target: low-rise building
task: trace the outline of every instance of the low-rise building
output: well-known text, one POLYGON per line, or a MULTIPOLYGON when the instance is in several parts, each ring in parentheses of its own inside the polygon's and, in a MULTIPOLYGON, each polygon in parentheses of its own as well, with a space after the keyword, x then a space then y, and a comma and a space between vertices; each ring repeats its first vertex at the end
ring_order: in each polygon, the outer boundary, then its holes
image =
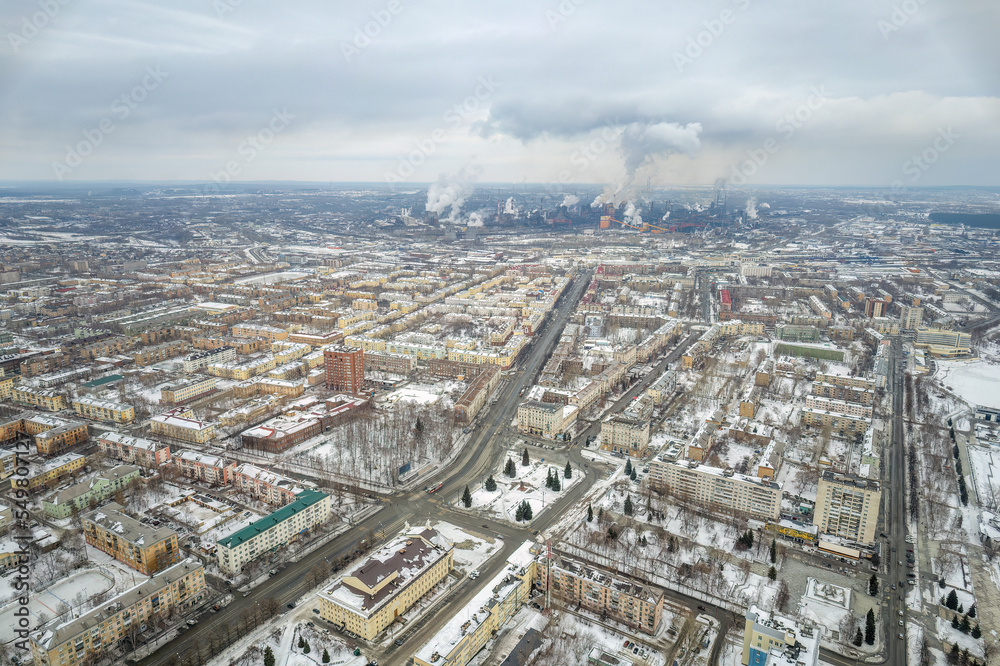
POLYGON ((252 496, 273 505, 282 506, 295 500, 302 488, 291 479, 248 463, 244 463, 236 467, 231 476, 230 482, 235 488, 252 496))
POLYGON ((39 467, 29 467, 29 476, 15 479, 13 483, 13 487, 27 487, 31 493, 46 487, 54 487, 77 472, 83 469, 85 462, 85 456, 74 453, 68 453, 47 461, 39 467))
POLYGON ((19 404, 53 412, 68 408, 68 402, 65 396, 58 393, 52 390, 40 389, 23 385, 12 388, 11 399, 15 402, 19 404))
POLYGON ((820 627, 809 627, 798 623, 790 619, 774 615, 751 605, 746 614, 741 665, 746 666, 817 666, 819 662, 821 631, 820 627))
POLYGON ((78 415, 95 420, 119 423, 130 423, 135 420, 134 406, 123 403, 102 399, 92 396, 83 395, 74 399, 72 405, 78 415))
POLYGON ((169 405, 181 405, 209 395, 217 391, 218 378, 213 377, 205 377, 175 384, 168 384, 162 387, 160 402, 169 405))
POLYGON ((537 435, 549 438, 563 438, 576 421, 579 409, 576 405, 567 404, 565 405, 535 401, 527 401, 519 405, 517 415, 519 431, 523 433, 537 435))
POLYGON ((92 662, 104 655, 113 655, 120 641, 126 637, 132 637, 153 626, 156 621, 165 620, 176 611, 184 611, 202 602, 207 592, 202 564, 190 559, 180 562, 78 617, 69 620, 61 624, 35 632, 30 637, 32 656, 37 666, 74 666, 92 662))
MULTIPOLYGON (((34 437, 34 442, 38 453, 44 455, 56 455, 78 444, 85 442, 89 439, 89 428, 85 422, 75 421, 65 421, 53 427, 35 432, 34 437)), ((28 419, 25 424, 30 426, 30 422, 38 419, 28 419)))
POLYGON ((170 446, 164 443, 136 437, 116 432, 109 431, 100 436, 98 440, 99 451, 106 456, 130 464, 137 465, 144 468, 151 469, 170 462, 171 458, 170 446))
POLYGON ((42 503, 43 512, 48 516, 57 519, 69 517, 75 512, 84 510, 109 498, 133 482, 138 482, 140 478, 140 468, 133 466, 121 465, 97 475, 92 479, 75 484, 44 499, 42 503))
POLYGON ((919 328, 916 332, 914 347, 921 349, 926 349, 929 355, 940 358, 950 358, 966 356, 971 353, 971 335, 966 332, 935 328, 919 328))
POLYGON ((312 489, 301 492, 295 501, 277 510, 271 514, 226 537, 218 542, 217 553, 220 569, 225 573, 232 575, 239 573, 243 567, 265 553, 273 551, 295 540, 303 533, 325 522, 330 517, 330 496, 312 489))
POLYGON ((176 563, 179 558, 179 550, 176 531, 169 528, 148 526, 124 513, 124 508, 119 504, 112 502, 82 516, 82 526, 86 542, 145 575, 150 576, 176 563))
POLYGON ((196 443, 204 443, 212 439, 215 433, 215 428, 214 424, 193 419, 190 411, 181 413, 174 411, 155 416, 150 420, 151 432, 171 438, 196 443))
POLYGON ((172 457, 172 461, 182 475, 212 485, 226 486, 230 483, 237 464, 217 456, 186 450, 178 450, 172 457))
POLYGON ((436 530, 426 527, 407 530, 383 546, 363 563, 345 574, 332 586, 320 593, 320 617, 368 641, 373 639, 450 573, 453 566, 453 544, 436 530))

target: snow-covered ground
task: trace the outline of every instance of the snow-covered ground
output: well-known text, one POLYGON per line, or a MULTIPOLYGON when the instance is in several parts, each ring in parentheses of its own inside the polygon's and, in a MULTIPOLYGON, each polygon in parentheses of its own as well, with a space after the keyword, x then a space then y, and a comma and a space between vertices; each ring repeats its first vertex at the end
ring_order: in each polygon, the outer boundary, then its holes
MULTIPOLYGON (((113 588, 115 583, 111 576, 96 569, 77 572, 30 597, 28 605, 32 620, 32 627, 41 622, 52 619, 71 606, 75 607, 88 600, 113 588)), ((6 643, 15 639, 14 631, 18 624, 15 614, 21 606, 16 601, 0 609, 0 641, 6 643)), ((14 581, 13 576, 2 579, 8 584, 14 581)), ((146 577, 140 576, 140 582, 146 577)))
POLYGON ((454 558, 455 568, 465 573, 471 572, 502 548, 504 543, 501 539, 471 532, 464 528, 445 522, 432 523, 431 526, 440 532, 454 544, 454 558))
POLYGON ((951 361, 937 360, 938 369, 935 378, 971 405, 989 403, 990 399, 996 401, 996 396, 1000 395, 1000 365, 993 364, 983 361, 973 360, 951 361))

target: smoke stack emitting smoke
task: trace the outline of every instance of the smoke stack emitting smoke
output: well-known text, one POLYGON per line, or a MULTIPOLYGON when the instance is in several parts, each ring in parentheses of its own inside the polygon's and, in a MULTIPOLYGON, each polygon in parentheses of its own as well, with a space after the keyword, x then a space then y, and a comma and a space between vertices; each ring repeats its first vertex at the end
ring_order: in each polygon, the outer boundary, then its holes
POLYGON ((468 164, 458 174, 441 174, 437 182, 431 185, 428 189, 426 211, 436 213, 440 217, 446 209, 450 209, 446 221, 453 223, 458 221, 462 206, 474 190, 472 183, 477 180, 482 171, 482 165, 468 164))
POLYGON ((580 200, 578 196, 572 195, 565 195, 561 205, 567 208, 567 209, 578 204, 580 200))

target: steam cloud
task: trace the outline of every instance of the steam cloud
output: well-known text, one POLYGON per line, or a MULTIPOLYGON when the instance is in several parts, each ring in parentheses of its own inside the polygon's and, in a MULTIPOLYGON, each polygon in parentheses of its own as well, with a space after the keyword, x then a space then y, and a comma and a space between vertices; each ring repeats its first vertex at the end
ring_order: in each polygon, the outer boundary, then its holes
POLYGON ((432 212, 442 216, 446 210, 450 209, 445 221, 452 223, 457 222, 463 205, 474 190, 472 185, 483 171, 482 166, 471 164, 466 166, 458 174, 441 174, 437 182, 431 185, 428 189, 427 202, 425 207, 428 212, 432 212))
POLYGON ((578 196, 572 195, 565 195, 561 205, 567 208, 569 208, 578 204, 580 200, 578 196))
POLYGON ((634 122, 626 126, 621 137, 621 150, 624 157, 626 170, 631 178, 640 167, 652 163, 656 157, 674 154, 692 154, 700 148, 700 134, 702 127, 700 123, 691 123, 684 125, 674 122, 658 122, 654 123, 634 122))
POLYGON ((752 198, 748 199, 745 205, 745 213, 748 220, 754 220, 758 219, 758 212, 756 204, 757 203, 755 198, 751 197, 752 198))

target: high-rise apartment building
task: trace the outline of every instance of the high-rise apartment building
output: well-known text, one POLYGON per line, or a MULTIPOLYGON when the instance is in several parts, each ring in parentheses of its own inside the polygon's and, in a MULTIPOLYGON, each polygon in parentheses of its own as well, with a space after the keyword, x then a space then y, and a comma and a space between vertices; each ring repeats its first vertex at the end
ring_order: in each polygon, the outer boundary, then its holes
POLYGON ((813 522, 821 533, 832 534, 862 544, 871 544, 874 540, 881 496, 881 491, 878 482, 850 475, 842 474, 831 471, 825 471, 820 475, 813 522))
POLYGON ((344 391, 354 394, 360 394, 364 386, 364 353, 363 349, 344 346, 337 346, 324 350, 324 359, 326 383, 327 388, 340 391, 344 391))

